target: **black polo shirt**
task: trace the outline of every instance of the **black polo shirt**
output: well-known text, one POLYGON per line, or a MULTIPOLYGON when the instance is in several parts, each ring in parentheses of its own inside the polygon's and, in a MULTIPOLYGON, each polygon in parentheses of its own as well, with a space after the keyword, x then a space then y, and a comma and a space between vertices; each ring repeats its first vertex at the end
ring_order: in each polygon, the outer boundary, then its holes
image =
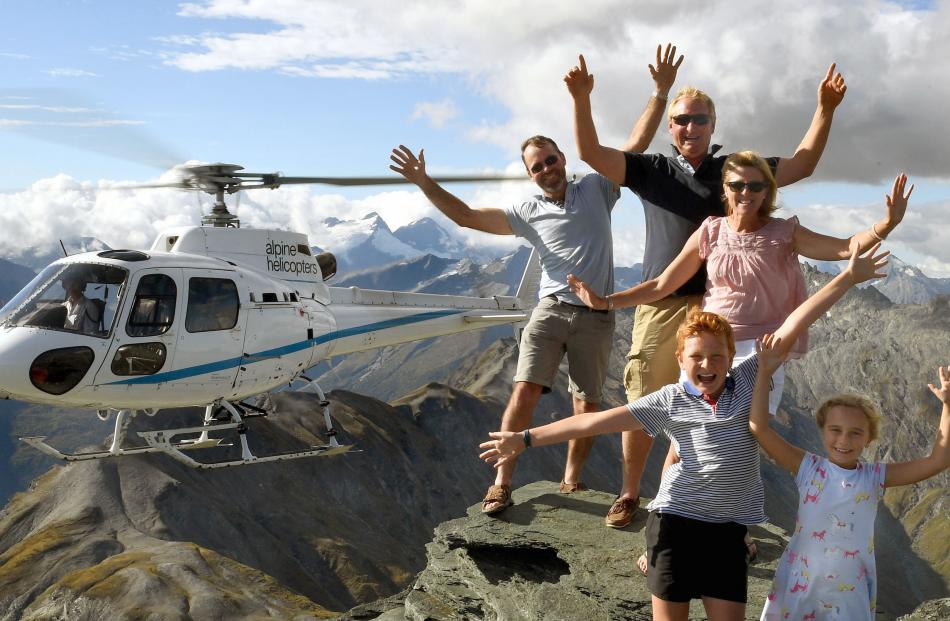
MULTIPOLYGON (((715 144, 694 173, 675 148, 673 157, 656 154, 625 153, 626 163, 624 186, 629 188, 640 198, 644 208, 646 241, 643 262, 643 281, 657 278, 681 251, 689 237, 708 216, 724 216, 724 206, 722 200, 722 171, 727 155, 716 155, 722 146, 715 144)), ((703 294, 706 287, 706 272, 704 266, 674 294, 677 295, 703 294)), ((774 173, 780 157, 765 158, 774 173)))

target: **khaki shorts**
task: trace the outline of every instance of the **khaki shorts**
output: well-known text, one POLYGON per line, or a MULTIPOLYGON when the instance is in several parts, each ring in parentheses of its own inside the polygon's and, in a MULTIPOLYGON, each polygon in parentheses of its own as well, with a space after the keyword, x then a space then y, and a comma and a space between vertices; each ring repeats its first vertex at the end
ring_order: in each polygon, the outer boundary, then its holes
POLYGON ((562 358, 567 353, 569 369, 569 390, 576 398, 589 403, 599 403, 602 398, 614 328, 614 313, 595 312, 583 307, 567 305, 545 297, 533 311, 530 319, 522 334, 518 364, 514 382, 523 381, 541 385, 544 392, 550 392, 562 358))
POLYGON ((632 333, 631 346, 624 374, 624 383, 629 403, 664 386, 678 381, 680 369, 675 357, 677 329, 685 319, 689 309, 701 305, 702 295, 692 296, 672 296, 651 304, 642 304, 637 307, 632 333))

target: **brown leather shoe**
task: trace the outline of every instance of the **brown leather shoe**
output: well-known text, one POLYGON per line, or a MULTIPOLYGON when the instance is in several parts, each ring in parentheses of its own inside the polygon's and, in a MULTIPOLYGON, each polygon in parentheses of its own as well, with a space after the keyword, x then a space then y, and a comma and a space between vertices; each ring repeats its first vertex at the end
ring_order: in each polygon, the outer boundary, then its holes
POLYGON ((488 489, 485 498, 483 499, 481 511, 485 514, 491 515, 502 511, 512 504, 510 485, 491 485, 488 489))
POLYGON ((611 506, 606 516, 605 521, 606 526, 613 528, 620 529, 629 525, 633 520, 639 508, 639 498, 628 498, 618 497, 611 506))
POLYGON ((561 481, 559 487, 559 492, 563 494, 570 494, 579 491, 586 491, 589 489, 586 485, 581 482, 573 483, 566 483, 563 481, 561 481))

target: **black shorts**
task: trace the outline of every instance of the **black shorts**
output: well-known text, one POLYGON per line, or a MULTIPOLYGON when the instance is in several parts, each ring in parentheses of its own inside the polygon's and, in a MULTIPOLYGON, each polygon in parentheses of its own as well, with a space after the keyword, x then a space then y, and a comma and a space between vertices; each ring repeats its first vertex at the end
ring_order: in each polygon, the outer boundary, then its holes
POLYGON ((730 601, 746 603, 747 599, 747 572, 745 536, 747 532, 746 526, 735 522, 723 523, 707 522, 655 511, 649 514, 645 528, 648 562, 647 581, 652 594, 665 601, 685 602, 705 596, 730 601))

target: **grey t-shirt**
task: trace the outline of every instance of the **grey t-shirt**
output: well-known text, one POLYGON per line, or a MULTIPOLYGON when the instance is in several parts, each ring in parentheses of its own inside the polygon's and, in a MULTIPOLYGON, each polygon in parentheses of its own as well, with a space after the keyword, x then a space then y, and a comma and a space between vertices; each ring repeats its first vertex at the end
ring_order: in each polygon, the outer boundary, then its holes
POLYGON ((613 262, 611 224, 611 212, 619 197, 619 189, 609 180, 597 173, 586 175, 578 181, 568 183, 563 207, 540 195, 504 210, 514 234, 525 239, 538 250, 542 269, 539 297, 555 295, 558 299, 572 304, 583 305, 581 301, 570 292, 566 278, 569 273, 590 285, 597 294, 606 295, 613 292, 613 262))

